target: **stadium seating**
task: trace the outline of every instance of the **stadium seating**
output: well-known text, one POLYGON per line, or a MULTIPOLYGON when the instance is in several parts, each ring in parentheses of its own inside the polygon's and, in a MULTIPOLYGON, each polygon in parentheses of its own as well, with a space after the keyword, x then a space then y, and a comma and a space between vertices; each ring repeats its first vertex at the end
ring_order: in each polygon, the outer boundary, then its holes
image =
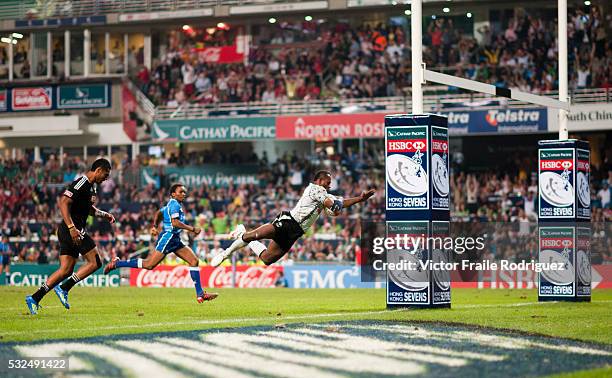
MULTIPOLYGON (((203 228, 203 232, 193 243, 201 259, 207 262, 211 257, 215 234, 226 233, 239 222, 254 225, 269 221, 280 208, 290 208, 299 197, 300 186, 291 186, 284 173, 291 169, 299 169, 307 179, 322 162, 334 171, 343 173, 337 183, 336 192, 342 195, 357 193, 369 186, 383 187, 383 164, 375 148, 366 148, 367 153, 360 159, 349 151, 336 156, 285 156, 273 165, 260 160, 260 176, 269 184, 265 187, 248 186, 221 188, 203 186, 189 189, 191 193, 186 205, 188 220, 203 228), (275 200, 270 200, 265 192, 279 194, 275 200), (342 163, 346 170, 339 169, 342 163)), ((53 156, 43 163, 33 163, 30 157, 19 161, 0 159, 0 202, 7 204, 0 212, 2 233, 9 235, 14 246, 15 259, 22 261, 52 262, 57 259, 58 246, 52 233, 59 216, 54 205, 63 181, 85 170, 85 165, 78 159, 66 158, 61 168, 53 156)), ((455 166, 451 177, 452 199, 452 217, 455 222, 478 220, 500 222, 535 221, 534 182, 526 180, 532 172, 491 172, 467 173, 455 166)), ((112 227, 94 220, 90 228, 105 257, 117 256, 124 258, 144 249, 149 245, 148 227, 155 211, 166 200, 165 193, 150 186, 138 189, 124 180, 124 175, 131 167, 127 161, 116 161, 111 181, 99 193, 100 207, 113 212, 119 222, 112 227)), ((384 193, 379 191, 375 198, 367 202, 363 208, 357 207, 345 212, 338 218, 321 218, 313 231, 308 233, 285 259, 296 261, 354 261, 359 245, 360 226, 355 216, 371 220, 382 220, 384 215, 384 193)), ((592 187, 593 222, 612 220, 612 204, 609 199, 612 183, 612 165, 608 162, 593 172, 592 187)), ((199 159, 195 153, 184 156, 170 157, 171 163, 187 166, 197 164, 199 159)), ((242 263, 253 263, 255 258, 246 251, 238 257, 242 263)), ((141 161, 155 164, 155 161, 141 157, 141 161)), ((212 160, 222 161, 222 157, 207 156, 212 160)), ((240 160, 234 157, 234 163, 240 164, 240 160)))

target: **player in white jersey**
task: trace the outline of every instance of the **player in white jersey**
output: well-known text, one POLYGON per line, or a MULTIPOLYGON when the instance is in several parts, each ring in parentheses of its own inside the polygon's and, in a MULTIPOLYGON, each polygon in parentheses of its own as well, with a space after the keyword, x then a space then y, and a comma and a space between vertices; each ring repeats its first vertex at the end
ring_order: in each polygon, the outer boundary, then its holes
POLYGON ((213 257, 211 265, 218 266, 234 252, 248 245, 255 254, 267 265, 274 263, 290 250, 293 245, 317 219, 323 211, 331 215, 338 215, 342 209, 367 200, 375 193, 374 189, 362 192, 360 196, 344 199, 336 197, 328 193, 331 182, 331 172, 322 170, 316 173, 313 182, 307 186, 295 207, 290 211, 283 211, 270 223, 265 224, 253 230, 247 232, 244 226, 240 225, 232 232, 232 236, 236 238, 232 244, 227 249, 213 257), (263 239, 272 239, 268 247, 258 241, 263 239))

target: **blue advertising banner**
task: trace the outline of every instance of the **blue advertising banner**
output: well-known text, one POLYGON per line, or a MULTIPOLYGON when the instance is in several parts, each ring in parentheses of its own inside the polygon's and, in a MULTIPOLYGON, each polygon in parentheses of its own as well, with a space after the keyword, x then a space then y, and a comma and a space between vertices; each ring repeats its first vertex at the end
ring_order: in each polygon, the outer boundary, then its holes
POLYGON ((439 112, 448 117, 448 127, 450 135, 484 134, 497 133, 501 134, 518 133, 548 132, 548 117, 546 108, 515 108, 513 109, 497 109, 489 110, 459 111, 439 112))
POLYGON ((99 83, 95 84, 69 85, 57 86, 56 93, 57 108, 60 109, 98 108, 110 107, 110 85, 103 83, 99 83))
POLYGON ((46 19, 40 19, 18 20, 15 21, 15 27, 18 28, 47 27, 54 26, 68 26, 91 25, 105 25, 107 20, 105 15, 99 15, 97 16, 85 16, 64 18, 46 19))
POLYGON ((361 271, 360 266, 338 265, 292 265, 284 267, 284 274, 289 288, 374 288, 377 283, 369 282, 361 282, 361 271))
MULTIPOLYGON (((258 165, 252 165, 211 164, 199 166, 175 167, 165 167, 163 172, 166 176, 168 182, 180 182, 188 187, 193 188, 205 185, 213 187, 227 187, 231 184, 235 185, 250 184, 259 185, 258 172, 258 165)), ((157 188, 162 184, 159 175, 160 171, 149 168, 143 168, 141 171, 141 186, 146 186, 152 184, 157 188)))

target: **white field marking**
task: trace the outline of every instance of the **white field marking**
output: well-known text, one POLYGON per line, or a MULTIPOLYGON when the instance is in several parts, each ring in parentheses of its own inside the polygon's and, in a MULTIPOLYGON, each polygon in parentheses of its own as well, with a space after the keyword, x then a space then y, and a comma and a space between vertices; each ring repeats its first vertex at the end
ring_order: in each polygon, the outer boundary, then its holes
MULTIPOLYGON (((536 342, 526 339, 519 335, 510 337, 506 336, 493 335, 466 331, 432 331, 421 328, 406 327, 398 325, 363 326, 342 325, 343 328, 365 330, 363 329, 376 330, 384 330, 388 332, 405 335, 411 338, 419 338, 429 340, 450 340, 460 342, 470 342, 492 347, 499 347, 509 349, 530 349, 534 347, 580 354, 586 354, 606 356, 612 356, 612 353, 604 350, 564 345, 558 345, 536 342)), ((312 325, 315 327, 321 327, 321 325, 312 325)))
POLYGON ((231 351, 214 350, 208 349, 204 354, 185 345, 181 347, 161 342, 164 339, 156 339, 154 340, 141 340, 117 341, 115 344, 131 350, 143 353, 154 357, 167 363, 175 364, 200 375, 204 375, 218 377, 225 377, 230 376, 236 378, 245 378, 250 376, 230 367, 232 363, 231 359, 232 355, 231 351), (228 355, 226 361, 219 361, 216 354, 225 352, 228 355))
MULTIPOLYGON (((107 364, 119 367, 127 376, 140 377, 175 377, 180 378, 185 376, 169 369, 148 358, 132 353, 125 351, 120 351, 109 346, 97 344, 55 342, 46 344, 22 346, 16 346, 17 352, 26 357, 38 357, 42 356, 53 357, 64 357, 70 355, 69 367, 71 372, 82 369, 86 370, 78 377, 95 377, 100 375, 89 362, 76 357, 72 353, 79 353, 83 352, 90 353, 99 358, 105 359, 107 364)), ((76 376, 73 372, 70 376, 76 376)))
POLYGON ((374 356, 396 358, 411 361, 425 362, 447 366, 462 366, 466 365, 468 361, 462 358, 455 358, 434 354, 442 352, 441 348, 426 355, 422 353, 416 354, 405 353, 405 351, 417 351, 421 352, 421 350, 410 345, 389 341, 377 340, 373 340, 369 337, 348 335, 344 334, 334 340, 326 340, 315 336, 327 336, 330 334, 322 332, 313 336, 301 335, 309 330, 305 328, 299 328, 295 330, 268 332, 269 335, 276 336, 278 341, 274 342, 281 346, 285 346, 314 351, 318 351, 322 348, 326 349, 335 344, 338 349, 352 353, 367 353, 374 356), (400 353, 399 349, 403 349, 400 353))
MULTIPOLYGON (((170 326, 191 325, 217 325, 252 322, 275 320, 279 322, 291 320, 298 320, 321 319, 332 317, 339 317, 343 316, 349 318, 354 316, 377 315, 392 313, 396 312, 398 313, 412 311, 407 309, 398 309, 394 310, 387 310, 352 312, 328 313, 299 315, 279 317, 258 317, 227 319, 219 319, 167 322, 108 326, 77 328, 71 328, 70 331, 97 331, 110 330, 133 329, 142 329, 146 330, 150 328, 157 327, 161 328, 170 326)), ((544 305, 566 302, 550 302, 529 302, 505 304, 477 305, 453 305, 451 310, 456 309, 481 308, 500 308, 544 305)), ((44 330, 37 330, 36 334, 52 334, 65 332, 65 329, 48 329, 44 330)), ((21 334, 25 331, 0 332, 1 335, 6 336, 21 334)), ((593 301, 590 303, 611 303, 612 300, 602 300, 600 301, 593 301)))
MULTIPOLYGON (((24 304, 23 306, 13 307, 7 307, 2 310, 12 311, 27 310, 27 306, 24 304)), ((64 306, 56 305, 51 306, 47 305, 43 305, 41 311, 44 311, 45 309, 54 308, 64 308, 64 306)))
MULTIPOLYGON (((462 350, 460 351, 453 351, 446 348, 441 348, 424 345, 401 344, 401 348, 405 350, 417 352, 424 352, 434 354, 440 354, 447 356, 471 359, 480 360, 491 362, 501 361, 505 359, 503 356, 472 352, 462 350)), ((320 336, 335 337, 343 334, 331 334, 328 332, 311 329, 302 328, 295 330, 311 335, 320 336)), ((381 330, 384 327, 372 327, 371 329, 381 330)), ((341 329, 347 326, 341 325, 340 328, 341 329)), ((319 327, 322 325, 311 325, 319 327)), ((355 327, 351 327, 356 329, 355 327)))
POLYGON ((478 342, 488 343, 494 345, 498 345, 498 343, 510 344, 514 344, 520 349, 530 349, 534 347, 558 351, 569 352, 576 354, 586 354, 604 356, 612 356, 612 352, 590 348, 565 345, 557 345, 541 342, 537 342, 522 338, 517 338, 502 336, 483 334, 469 334, 463 331, 456 331, 452 333, 466 339, 478 342))
POLYGON ((310 352, 321 352, 321 349, 329 353, 331 348, 341 354, 349 353, 352 355, 362 355, 360 359, 361 363, 365 365, 371 366, 381 363, 380 359, 386 359, 391 358, 409 361, 423 362, 448 366, 462 366, 466 365, 468 361, 462 358, 449 358, 445 356, 437 356, 434 354, 408 354, 404 352, 398 352, 398 349, 412 349, 401 343, 373 339, 369 337, 344 335, 345 337, 332 340, 327 340, 301 334, 305 329, 301 328, 296 330, 286 331, 272 331, 261 333, 274 338, 270 343, 283 347, 288 347, 302 350, 310 352), (377 361, 368 362, 367 360, 372 358, 377 361))
MULTIPOLYGON (((217 347, 223 347, 236 350, 243 353, 259 355, 262 360, 266 361, 277 371, 277 364, 288 364, 289 368, 283 375, 296 376, 295 366, 305 365, 311 367, 315 366, 324 369, 338 369, 346 372, 402 375, 423 374, 426 366, 410 361, 401 361, 396 359, 357 353, 347 350, 342 350, 337 347, 343 343, 327 343, 324 348, 314 348, 310 350, 324 355, 309 355, 301 351, 290 351, 260 344, 283 345, 277 337, 271 336, 264 332, 256 334, 226 333, 217 333, 205 334, 201 335, 203 343, 209 343, 217 347)), ((300 349, 304 349, 299 345, 291 343, 287 345, 300 349)), ((366 342, 376 342, 375 338, 368 338, 366 342)), ((319 373, 305 377, 321 376, 319 373)))
MULTIPOLYGON (((227 364, 229 366, 250 371, 257 375, 261 375, 265 374, 284 377, 289 376, 302 377, 309 378, 314 376, 328 378, 335 377, 335 374, 322 371, 316 367, 305 363, 301 363, 303 355, 299 355, 297 361, 284 360, 278 359, 278 355, 289 353, 283 351, 273 350, 268 348, 255 345, 249 345, 248 348, 240 348, 241 345, 230 342, 222 344, 215 343, 215 341, 207 338, 208 334, 199 334, 200 340, 189 340, 178 338, 169 338, 159 339, 164 341, 169 345, 179 348, 188 348, 199 355, 205 355, 207 360, 217 363, 227 364)), ((236 335, 235 333, 218 333, 221 337, 236 335)))
MULTIPOLYGON (((301 334, 308 330, 304 328, 289 331, 274 331, 265 333, 276 338, 269 342, 282 347, 290 347, 307 351, 318 352, 322 350, 328 351, 328 347, 358 355, 362 353, 361 364, 375 366, 381 362, 377 361, 364 361, 369 358, 384 359, 390 358, 411 361, 423 362, 453 367, 465 366, 469 362, 462 358, 454 358, 432 353, 425 354, 417 347, 401 343, 385 341, 362 336, 344 335, 333 340, 328 340, 301 334), (418 354, 406 353, 406 350, 413 352, 419 352, 418 354)), ((439 354, 441 349, 437 348, 439 354)))

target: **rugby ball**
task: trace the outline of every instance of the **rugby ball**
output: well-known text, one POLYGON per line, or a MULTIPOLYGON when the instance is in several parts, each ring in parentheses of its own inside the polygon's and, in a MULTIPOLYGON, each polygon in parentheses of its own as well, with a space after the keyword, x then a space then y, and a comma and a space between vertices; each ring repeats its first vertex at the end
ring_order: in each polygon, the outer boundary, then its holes
POLYGON ((340 211, 336 212, 333 212, 330 208, 324 207, 324 211, 326 215, 333 217, 340 215, 340 211))

